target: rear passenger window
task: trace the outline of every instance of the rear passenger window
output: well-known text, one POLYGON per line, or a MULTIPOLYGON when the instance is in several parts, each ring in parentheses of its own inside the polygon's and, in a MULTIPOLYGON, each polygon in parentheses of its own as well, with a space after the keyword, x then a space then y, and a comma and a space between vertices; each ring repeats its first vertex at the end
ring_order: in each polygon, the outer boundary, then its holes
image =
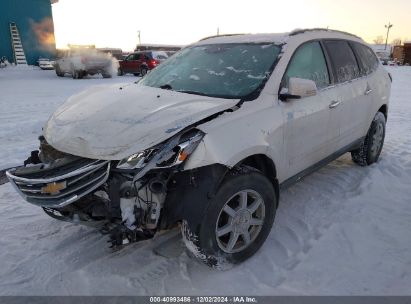
POLYGON ((346 82, 359 77, 360 75, 359 67, 353 52, 351 48, 347 42, 342 40, 329 40, 324 42, 327 52, 335 69, 336 79, 338 83, 346 82))
POLYGON ((311 42, 305 44, 298 48, 291 60, 286 73, 284 79, 286 87, 288 87, 288 80, 293 77, 298 78, 313 80, 316 84, 318 88, 322 88, 326 87, 330 84, 330 80, 326 62, 321 46, 319 42, 311 42))
POLYGON ((378 60, 376 56, 372 50, 368 47, 359 43, 353 42, 351 44, 354 49, 355 53, 357 54, 357 58, 359 58, 360 64, 361 75, 367 75, 373 72, 377 69, 378 65, 378 60))

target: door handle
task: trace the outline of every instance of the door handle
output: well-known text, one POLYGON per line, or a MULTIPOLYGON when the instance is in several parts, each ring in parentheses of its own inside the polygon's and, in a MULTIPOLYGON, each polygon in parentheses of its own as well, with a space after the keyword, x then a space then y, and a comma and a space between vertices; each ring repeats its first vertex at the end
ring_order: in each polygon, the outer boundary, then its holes
POLYGON ((329 106, 330 109, 333 109, 337 107, 341 104, 341 101, 332 101, 330 105, 329 106))
POLYGON ((370 95, 368 94, 372 93, 373 90, 372 89, 368 89, 365 91, 365 95, 370 95))

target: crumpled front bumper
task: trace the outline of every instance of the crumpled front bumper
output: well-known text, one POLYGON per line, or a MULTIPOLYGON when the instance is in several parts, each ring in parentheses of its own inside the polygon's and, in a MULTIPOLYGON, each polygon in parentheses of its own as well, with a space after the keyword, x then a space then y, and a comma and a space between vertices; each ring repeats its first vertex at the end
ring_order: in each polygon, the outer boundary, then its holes
POLYGON ((16 169, 8 170, 6 174, 10 182, 20 195, 28 202, 41 207, 60 208, 68 205, 93 192, 106 182, 109 176, 110 168, 110 161, 86 159, 80 159, 64 166, 51 169, 46 169, 39 167, 16 169))

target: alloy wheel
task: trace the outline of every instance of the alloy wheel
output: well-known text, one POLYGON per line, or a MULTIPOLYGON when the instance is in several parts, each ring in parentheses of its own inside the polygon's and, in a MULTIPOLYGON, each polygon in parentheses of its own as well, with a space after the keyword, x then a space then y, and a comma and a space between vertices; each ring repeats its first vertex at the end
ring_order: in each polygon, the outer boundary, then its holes
POLYGON ((227 200, 219 214, 216 225, 215 233, 218 245, 220 249, 227 253, 234 253, 242 251, 251 245, 255 240, 261 231, 265 218, 265 204, 261 195, 253 190, 241 190, 227 200))

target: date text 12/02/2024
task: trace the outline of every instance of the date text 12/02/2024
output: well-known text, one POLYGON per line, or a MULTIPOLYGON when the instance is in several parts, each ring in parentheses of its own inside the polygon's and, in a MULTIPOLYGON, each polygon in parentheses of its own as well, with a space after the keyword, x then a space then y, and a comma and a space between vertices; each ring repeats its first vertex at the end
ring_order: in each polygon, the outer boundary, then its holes
POLYGON ((259 303, 255 297, 241 296, 226 297, 226 296, 221 297, 217 296, 206 296, 202 297, 202 296, 193 297, 187 296, 181 297, 150 297, 150 303, 259 303))

